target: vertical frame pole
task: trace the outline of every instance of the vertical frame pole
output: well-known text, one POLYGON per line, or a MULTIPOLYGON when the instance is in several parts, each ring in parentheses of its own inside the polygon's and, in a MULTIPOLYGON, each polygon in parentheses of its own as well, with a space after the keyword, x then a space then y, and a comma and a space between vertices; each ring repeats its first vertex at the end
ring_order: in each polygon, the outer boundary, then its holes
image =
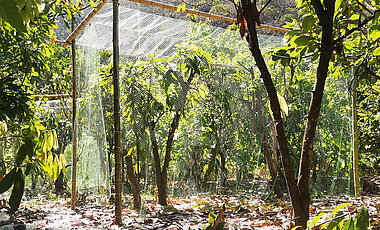
MULTIPOLYGON (((77 130, 76 117, 77 109, 76 105, 77 105, 76 101, 77 97, 77 82, 76 61, 75 40, 76 39, 72 40, 71 48, 72 54, 72 88, 73 92, 72 93, 72 117, 73 137, 72 158, 72 188, 71 195, 71 209, 75 209, 76 203, 76 187, 77 165, 77 130)), ((75 23, 73 19, 72 22, 72 32, 75 28, 75 23)))
POLYGON ((354 192, 356 197, 360 196, 360 190, 359 169, 359 164, 358 143, 358 129, 357 124, 358 120, 357 115, 357 91, 356 93, 357 81, 355 74, 353 77, 354 77, 352 84, 352 128, 353 136, 352 134, 353 161, 353 168, 354 188, 354 192))
POLYGON ((117 225, 122 225, 121 208, 122 210, 121 177, 121 156, 120 147, 121 143, 120 136, 120 98, 119 75, 119 24, 118 20, 119 13, 118 4, 118 0, 113 0, 113 76, 114 98, 114 136, 115 144, 114 142, 115 158, 115 189, 116 193, 115 198, 115 221, 117 225))

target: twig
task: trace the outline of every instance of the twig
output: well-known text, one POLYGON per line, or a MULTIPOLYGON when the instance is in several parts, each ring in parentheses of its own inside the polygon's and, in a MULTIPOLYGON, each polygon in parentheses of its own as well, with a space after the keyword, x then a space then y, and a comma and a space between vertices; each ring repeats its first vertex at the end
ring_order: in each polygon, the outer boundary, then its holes
POLYGON ((220 211, 219 212, 217 217, 212 226, 210 230, 215 230, 223 218, 224 217, 225 205, 224 203, 220 211))

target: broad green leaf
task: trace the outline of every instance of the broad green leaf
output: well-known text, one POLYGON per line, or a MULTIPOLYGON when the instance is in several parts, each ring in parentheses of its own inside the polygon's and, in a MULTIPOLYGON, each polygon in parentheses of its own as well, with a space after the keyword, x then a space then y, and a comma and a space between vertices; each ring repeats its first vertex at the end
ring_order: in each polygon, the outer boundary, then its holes
POLYGON ((22 171, 22 169, 18 169, 17 173, 15 174, 13 190, 9 200, 10 209, 10 213, 11 215, 15 213, 19 207, 23 195, 24 189, 24 182, 25 184, 24 177, 22 171))
POLYGON ((213 224, 216 218, 216 215, 212 212, 210 212, 209 215, 209 223, 212 224, 213 224))
POLYGON ((304 46, 308 44, 308 42, 312 40, 313 39, 307 36, 301 36, 297 38, 294 40, 294 44, 295 43, 299 46, 304 46))
POLYGON ((66 171, 66 165, 67 163, 66 158, 64 154, 61 154, 60 157, 60 162, 63 175, 66 171))
POLYGON ((322 218, 321 217, 325 215, 325 214, 326 213, 322 212, 320 213, 315 217, 313 219, 311 223, 310 228, 311 228, 317 225, 318 221, 322 218))
POLYGON ((53 146, 53 139, 54 139, 52 131, 48 131, 45 133, 43 145, 43 150, 44 152, 48 152, 51 151, 51 150, 53 146))
POLYGON ((59 175, 61 170, 61 166, 60 162, 57 158, 56 156, 56 160, 53 161, 52 174, 52 178, 54 181, 57 180, 57 179, 59 175))
POLYGON ((207 89, 205 85, 200 85, 199 87, 199 91, 198 89, 200 96, 204 99, 206 99, 206 95, 207 89))
POLYGON ((349 218, 344 225, 342 229, 343 230, 355 230, 354 223, 354 221, 350 218, 349 218))
POLYGON ((310 31, 312 27, 313 27, 315 23, 315 18, 311 15, 309 15, 305 17, 302 22, 302 29, 305 33, 306 32, 310 31))
POLYGON ((336 216, 329 224, 327 228, 327 230, 332 230, 339 225, 340 222, 344 221, 344 216, 342 216, 343 214, 343 212, 339 211, 336 216))
POLYGON ((343 0, 336 0, 335 5, 335 15, 337 13, 339 8, 340 8, 341 5, 343 0))
POLYGON ((135 151, 137 147, 136 148, 136 144, 134 147, 130 148, 130 149, 127 154, 127 156, 134 154, 133 153, 133 151, 135 151))
POLYGON ((380 47, 378 47, 374 50, 373 55, 376 56, 380 56, 380 47))
POLYGON ((53 147, 56 151, 57 150, 59 146, 58 145, 58 139, 57 135, 56 130, 53 130, 52 132, 53 136, 52 134, 53 140, 53 144, 52 149, 53 147))
POLYGON ((362 207, 355 217, 354 221, 355 229, 356 230, 367 230, 369 226, 369 215, 367 207, 363 206, 365 207, 362 207))
MULTIPOLYGON (((278 101, 279 99, 280 108, 283 114, 287 116, 288 116, 288 106, 285 99, 281 95, 277 93, 278 101)), ((274 119, 273 113, 269 102, 268 104, 269 110, 270 116, 271 114, 272 119, 274 119)))
POLYGON ((7 22, 18 31, 21 32, 26 32, 26 28, 23 22, 22 16, 18 10, 16 2, 13 0, 0 0, 0 18, 1 18, 7 22))
POLYGON ((352 21, 359 20, 359 15, 357 14, 353 14, 348 20, 352 21))
POLYGON ((335 213, 336 213, 342 209, 349 205, 351 205, 351 203, 343 203, 341 204, 335 208, 330 216, 330 218, 334 217, 335 213))
POLYGON ((0 182, 0 194, 4 193, 6 191, 12 186, 14 181, 14 177, 16 173, 16 168, 13 168, 0 182))
POLYGON ((277 95, 280 105, 281 110, 287 117, 288 115, 288 106, 284 97, 283 97, 277 93, 277 95))
POLYGON ((371 27, 369 31, 369 38, 373 40, 376 40, 380 38, 380 25, 375 25, 371 26, 371 27))
POLYGON ((206 51, 202 52, 204 53, 204 55, 209 63, 214 63, 214 61, 211 55, 209 55, 211 54, 206 51))
POLYGON ((27 148, 29 147, 25 142, 19 149, 16 156, 16 163, 19 167, 21 165, 27 154, 30 149, 27 148))

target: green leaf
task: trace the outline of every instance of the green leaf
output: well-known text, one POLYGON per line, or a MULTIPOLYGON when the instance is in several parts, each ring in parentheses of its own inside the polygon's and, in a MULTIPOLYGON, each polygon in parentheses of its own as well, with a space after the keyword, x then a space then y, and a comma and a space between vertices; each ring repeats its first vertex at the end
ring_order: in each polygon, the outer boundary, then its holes
POLYGON ((26 32, 26 28, 24 24, 23 25, 23 20, 21 15, 14 0, 0 0, 0 18, 4 19, 6 21, 19 32, 26 32))
POLYGON ((182 12, 180 11, 184 12, 186 7, 186 6, 185 2, 183 2, 178 6, 177 11, 178 12, 182 12))
POLYGON ((6 191, 11 187, 14 181, 14 177, 16 173, 16 168, 13 168, 0 182, 0 194, 4 193, 6 191))
POLYGON ((19 207, 23 195, 24 189, 24 182, 25 184, 24 177, 22 171, 22 169, 18 169, 18 170, 15 176, 14 184, 13 188, 12 193, 9 200, 10 210, 10 214, 12 215, 16 212, 19 207))
POLYGON ((380 25, 375 25, 371 26, 371 27, 369 31, 369 38, 373 40, 376 40, 380 38, 380 25))
POLYGON ((367 207, 363 206, 360 211, 356 215, 354 220, 355 230, 367 230, 369 226, 369 215, 367 207))
POLYGON ((283 97, 279 94, 277 92, 277 96, 280 104, 281 111, 287 116, 288 116, 288 106, 284 97, 283 97))
POLYGON ((28 152, 28 147, 26 143, 24 143, 19 149, 16 156, 16 163, 19 167, 21 165, 26 156, 28 152))
POLYGON ((60 156, 60 160, 59 160, 61 167, 62 172, 65 173, 66 171, 66 165, 67 163, 66 158, 64 154, 61 154, 60 156))
POLYGON ((58 150, 58 146, 59 148, 58 143, 58 139, 57 135, 56 130, 53 130, 52 133, 53 140, 51 141, 53 141, 53 145, 52 148, 55 148, 53 149, 58 150))
POLYGON ((95 1, 90 0, 89 2, 92 7, 95 8, 97 7, 96 3, 93 2, 95 1))
POLYGON ((297 38, 294 40, 294 44, 295 43, 299 46, 304 46, 308 44, 308 42, 312 40, 313 39, 307 36, 301 36, 297 38))
POLYGON ((322 212, 320 213, 315 217, 313 219, 311 223, 310 228, 311 228, 317 225, 318 221, 322 218, 321 217, 325 215, 325 214, 326 213, 322 212))
POLYGON ((209 224, 213 224, 217 216, 212 212, 210 212, 209 215, 209 224))
POLYGON ((200 96, 204 99, 206 99, 206 90, 207 92, 206 86, 202 85, 200 86, 199 87, 199 91, 198 89, 200 96))
POLYGON ((342 216, 343 214, 343 212, 339 211, 341 212, 338 212, 335 218, 330 222, 327 228, 327 230, 332 230, 336 227, 337 227, 340 222, 343 221, 344 221, 344 216, 342 216))
POLYGON ((302 22, 302 30, 305 32, 307 32, 311 30, 315 23, 315 18, 311 15, 309 15, 305 17, 302 22))
POLYGON ((373 51, 373 55, 376 56, 380 56, 380 47, 378 47, 373 51))
POLYGON ((354 225, 354 223, 351 218, 349 218, 344 225, 342 229, 343 230, 355 230, 354 225))
POLYGON ((351 203, 343 203, 341 204, 334 209, 334 210, 330 216, 330 218, 334 217, 335 213, 336 213, 340 210, 349 205, 351 205, 351 203))

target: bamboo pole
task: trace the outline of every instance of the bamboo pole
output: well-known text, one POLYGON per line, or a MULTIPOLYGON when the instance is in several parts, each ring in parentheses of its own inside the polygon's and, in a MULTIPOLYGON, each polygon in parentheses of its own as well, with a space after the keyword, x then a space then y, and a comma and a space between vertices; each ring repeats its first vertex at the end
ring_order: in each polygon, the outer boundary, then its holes
MULTIPOLYGON (((213 14, 200 11, 196 10, 186 9, 182 12, 189 14, 196 15, 213 19, 224 21, 235 23, 237 23, 237 19, 220 15, 213 14)), ((130 1, 147 5, 149 5, 161 8, 170 10, 177 11, 178 7, 170 4, 161 3, 156 1, 148 0, 128 0, 130 1)), ((283 32, 285 33, 290 31, 290 30, 278 27, 271 26, 267 25, 262 25, 258 26, 257 24, 257 28, 258 27, 271 30, 283 32)))
POLYGON ((67 38, 65 42, 62 42, 64 48, 65 47, 71 44, 71 43, 75 38, 83 29, 88 23, 97 13, 108 1, 109 0, 104 0, 98 4, 96 8, 94 8, 76 28, 71 33, 67 38))
POLYGON ((357 116, 357 95, 356 88, 357 82, 356 77, 355 75, 352 84, 352 129, 353 135, 352 135, 353 161, 353 167, 354 187, 354 192, 356 197, 360 196, 360 189, 359 170, 359 166, 358 161, 359 163, 358 144, 358 137, 357 116))
MULTIPOLYGON (((72 96, 72 116, 73 138, 72 159, 72 177, 71 198, 71 209, 75 209, 76 201, 76 186, 77 164, 77 133, 76 114, 77 110, 76 105, 77 90, 76 67, 76 62, 75 43, 75 39, 73 39, 71 48, 72 50, 72 85, 73 89, 72 96)), ((72 23, 72 30, 74 30, 75 24, 73 20, 72 23)))
POLYGON ((122 169, 121 164, 121 156, 120 147, 121 143, 120 134, 120 95, 119 72, 119 11, 118 0, 113 0, 113 76, 114 98, 114 129, 115 131, 114 136, 115 144, 114 142, 115 156, 115 211, 115 221, 118 226, 122 225, 122 220, 121 211, 122 207, 121 174, 122 169))

